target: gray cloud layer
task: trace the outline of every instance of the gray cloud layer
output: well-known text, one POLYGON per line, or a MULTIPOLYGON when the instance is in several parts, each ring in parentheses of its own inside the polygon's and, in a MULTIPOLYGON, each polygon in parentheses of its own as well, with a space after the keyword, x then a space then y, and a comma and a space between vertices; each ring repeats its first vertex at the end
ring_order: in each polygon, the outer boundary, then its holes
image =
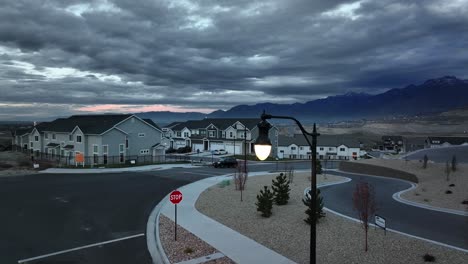
POLYGON ((40 115, 54 114, 60 108, 67 114, 75 111, 69 107, 105 104, 149 105, 160 104, 191 108, 227 108, 239 104, 251 104, 269 101, 283 103, 302 102, 322 97, 351 91, 372 93, 444 75, 454 75, 467 79, 468 48, 468 1, 463 0, 450 3, 446 1, 347 1, 273 0, 269 1, 169 0, 144 0, 42 1, 4 0, 0 12, 0 108, 3 113, 0 119, 8 113, 21 115, 36 107, 41 107, 40 115))

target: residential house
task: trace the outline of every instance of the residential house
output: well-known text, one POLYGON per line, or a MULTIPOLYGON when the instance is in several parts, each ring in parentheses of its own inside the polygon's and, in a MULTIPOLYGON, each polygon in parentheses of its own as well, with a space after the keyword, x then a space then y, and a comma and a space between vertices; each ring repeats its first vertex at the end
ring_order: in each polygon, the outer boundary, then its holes
POLYGON ((131 114, 118 114, 116 115, 77 115, 66 118, 60 118, 50 122, 41 123, 26 131, 16 131, 15 138, 15 144, 36 154, 45 153, 52 156, 66 157, 68 160, 72 160, 76 154, 80 154, 93 157, 91 163, 96 164, 108 164, 108 157, 117 157, 118 162, 122 163, 134 156, 145 156, 160 157, 164 155, 164 147, 161 145, 162 133, 161 129, 150 119, 143 119, 131 114))
MULTIPOLYGON (((340 135, 320 135, 317 139, 317 158, 320 159, 345 160, 358 159, 361 155, 361 145, 359 141, 350 137, 344 137, 340 135)), ((311 151, 308 143, 302 134, 296 134, 291 137, 287 136, 279 136, 278 151, 278 158, 281 159, 285 158, 292 159, 311 159, 311 151)), ((311 138, 308 139, 311 143, 311 138)))
MULTIPOLYGON (((229 118, 225 119, 217 118, 208 118, 200 120, 191 120, 184 122, 175 122, 161 129, 165 132, 165 137, 162 144, 169 148, 177 149, 183 147, 190 146, 193 152, 201 152, 212 151, 222 149, 226 150, 230 154, 241 154, 245 153, 250 154, 254 153, 254 142, 258 135, 258 129, 257 124, 262 120, 255 118, 249 118, 237 119, 229 118)), ((274 125, 270 130, 269 135, 273 146, 271 156, 276 156, 277 152, 278 136, 278 130, 274 125)))
POLYGON ((425 142, 425 148, 434 148, 452 146, 468 145, 468 137, 428 137, 425 142))

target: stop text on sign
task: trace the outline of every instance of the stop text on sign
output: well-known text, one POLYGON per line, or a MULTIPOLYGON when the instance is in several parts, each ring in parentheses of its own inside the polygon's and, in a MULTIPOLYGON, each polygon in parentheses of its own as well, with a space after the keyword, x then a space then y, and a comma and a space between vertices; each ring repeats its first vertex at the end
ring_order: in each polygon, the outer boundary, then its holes
POLYGON ((177 204, 181 202, 179 201, 181 201, 183 197, 181 192, 176 190, 171 193, 169 197, 171 202, 174 204, 177 204))

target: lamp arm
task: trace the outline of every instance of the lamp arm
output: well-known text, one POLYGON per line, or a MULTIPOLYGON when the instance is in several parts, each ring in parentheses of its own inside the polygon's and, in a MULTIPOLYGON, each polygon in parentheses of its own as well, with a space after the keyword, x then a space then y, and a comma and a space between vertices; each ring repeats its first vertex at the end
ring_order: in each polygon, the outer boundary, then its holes
POLYGON ((296 118, 287 116, 278 116, 267 114, 265 112, 261 115, 261 119, 263 120, 275 118, 273 119, 287 119, 292 120, 297 124, 306 140, 310 147, 312 148, 312 144, 307 136, 308 135, 313 137, 315 136, 319 136, 320 134, 316 132, 315 125, 314 123, 314 131, 311 133, 306 131, 304 127, 302 125, 296 118))

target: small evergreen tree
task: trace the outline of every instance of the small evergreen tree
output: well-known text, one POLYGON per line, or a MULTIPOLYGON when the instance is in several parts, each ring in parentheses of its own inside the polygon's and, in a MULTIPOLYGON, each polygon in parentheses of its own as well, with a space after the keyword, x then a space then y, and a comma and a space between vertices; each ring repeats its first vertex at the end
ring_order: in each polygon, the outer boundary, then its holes
POLYGON ((272 213, 273 201, 274 194, 273 194, 267 186, 264 186, 264 190, 260 190, 260 192, 257 196, 257 200, 256 204, 257 208, 257 211, 261 212, 261 216, 264 217, 270 217, 272 213))
POLYGON ((276 181, 274 178, 272 181, 272 189, 274 193, 274 200, 277 205, 283 205, 287 204, 290 197, 289 194, 290 190, 289 186, 289 182, 286 175, 282 173, 281 173, 276 177, 276 181))
POLYGON ((316 162, 316 174, 322 174, 323 170, 322 171, 322 166, 320 160, 317 159, 316 162))
POLYGON ((428 158, 426 154, 425 153, 423 160, 423 168, 426 169, 427 167, 428 158))
POLYGON ((317 189, 316 192, 315 196, 316 200, 316 213, 314 214, 310 207, 312 201, 311 197, 312 193, 312 190, 309 191, 307 196, 303 200, 302 198, 303 204, 307 206, 307 210, 304 212, 307 214, 307 218, 303 220, 308 224, 311 225, 311 224, 318 223, 320 218, 324 217, 325 213, 323 212, 323 208, 324 204, 323 203, 323 199, 320 194, 320 189, 317 189))
POLYGON ((457 156, 453 155, 451 163, 451 168, 454 173, 456 171, 457 163, 456 157, 457 156))

